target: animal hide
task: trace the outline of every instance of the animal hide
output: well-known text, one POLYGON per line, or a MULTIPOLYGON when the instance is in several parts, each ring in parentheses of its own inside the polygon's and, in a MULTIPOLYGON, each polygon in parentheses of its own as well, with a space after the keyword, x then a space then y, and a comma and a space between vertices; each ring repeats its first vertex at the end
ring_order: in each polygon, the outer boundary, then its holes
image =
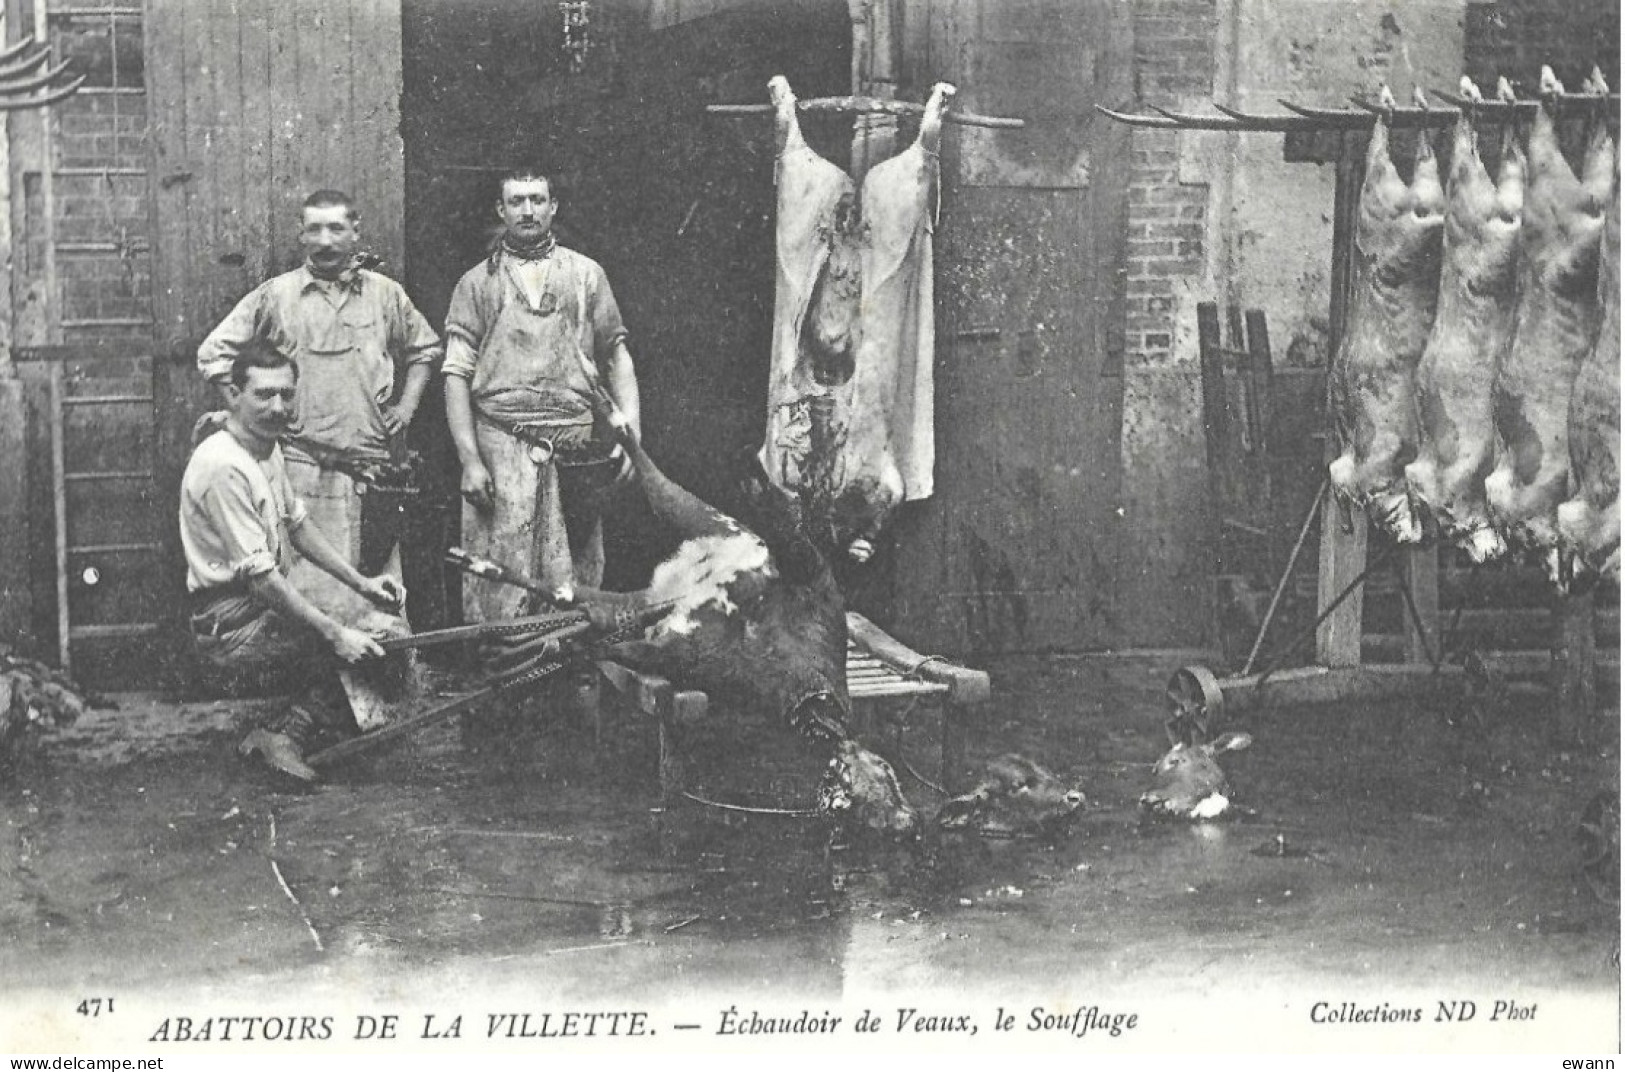
POLYGON ((827 531, 829 545, 862 562, 872 554, 875 537, 900 502, 928 497, 933 491, 933 369, 934 331, 932 235, 942 114, 953 88, 941 83, 934 88, 915 141, 906 151, 871 168, 859 189, 844 171, 817 155, 803 139, 796 116, 796 100, 785 78, 770 82, 778 135, 775 317, 763 466, 777 484, 802 496, 815 523, 827 531))

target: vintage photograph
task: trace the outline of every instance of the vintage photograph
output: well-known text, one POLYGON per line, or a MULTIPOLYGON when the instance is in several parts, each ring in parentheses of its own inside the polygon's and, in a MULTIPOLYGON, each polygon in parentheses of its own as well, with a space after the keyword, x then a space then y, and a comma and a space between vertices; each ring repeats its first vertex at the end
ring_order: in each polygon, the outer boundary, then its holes
POLYGON ((1614 0, 0 0, 0 958, 0 1051, 17 1056, 184 1060, 855 1054, 1431 1053, 1614 1056, 1620 1053, 1620 5, 1614 0))

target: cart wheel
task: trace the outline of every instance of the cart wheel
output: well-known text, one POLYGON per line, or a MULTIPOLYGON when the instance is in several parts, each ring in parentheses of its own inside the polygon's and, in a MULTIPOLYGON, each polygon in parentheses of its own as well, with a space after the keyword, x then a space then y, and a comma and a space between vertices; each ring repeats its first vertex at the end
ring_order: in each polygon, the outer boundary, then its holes
POLYGON ((1598 899, 1617 904, 1620 898, 1619 870, 1620 850, 1620 799, 1613 791, 1601 791, 1589 801, 1581 815, 1577 832, 1580 845, 1582 874, 1598 899))
POLYGON ((1193 730, 1203 738, 1208 737, 1210 728, 1223 716, 1224 696, 1217 678, 1209 669, 1199 664, 1179 668, 1170 678, 1167 687, 1170 715, 1167 725, 1170 735, 1175 741, 1188 740, 1193 730))

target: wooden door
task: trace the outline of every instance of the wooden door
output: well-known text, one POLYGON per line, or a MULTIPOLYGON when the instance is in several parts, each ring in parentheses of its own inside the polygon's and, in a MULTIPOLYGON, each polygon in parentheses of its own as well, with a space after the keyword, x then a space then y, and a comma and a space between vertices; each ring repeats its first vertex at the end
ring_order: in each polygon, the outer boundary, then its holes
POLYGON ((1026 118, 1024 131, 951 128, 945 142, 941 219, 937 229, 937 477, 935 498, 904 512, 897 525, 894 616, 900 633, 931 650, 980 653, 1099 650, 1113 644, 1122 348, 1110 330, 1122 296, 1118 279, 1127 185, 1128 132, 1093 113, 1093 104, 1128 97, 1132 48, 1124 4, 1062 0, 957 0, 949 3, 912 3, 906 7, 908 78, 920 94, 936 79, 955 82, 967 110, 1026 118))
MULTIPOLYGON (((177 503, 180 478, 191 449, 191 427, 201 413, 220 405, 215 393, 195 371, 196 346, 243 295, 272 275, 297 267, 299 207, 315 189, 336 188, 351 193, 361 214, 362 245, 383 258, 383 272, 399 277, 403 270, 403 155, 399 127, 401 80, 399 0, 163 0, 146 6, 146 77, 150 102, 154 295, 159 389, 158 437, 160 498, 167 504, 177 503)), ((184 570, 172 520, 166 568, 174 608, 179 609, 184 570)))

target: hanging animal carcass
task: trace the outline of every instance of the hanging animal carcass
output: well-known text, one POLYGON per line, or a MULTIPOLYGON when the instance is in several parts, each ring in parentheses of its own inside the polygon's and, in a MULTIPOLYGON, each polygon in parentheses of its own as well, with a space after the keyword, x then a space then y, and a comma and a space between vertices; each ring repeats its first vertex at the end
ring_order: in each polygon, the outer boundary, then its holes
MULTIPOLYGON (((1402 543, 1418 542, 1422 535, 1404 487, 1404 466, 1415 458, 1417 434, 1414 394, 1415 371, 1428 341, 1437 298, 1444 200, 1435 157, 1425 132, 1419 130, 1413 179, 1408 185, 1400 176, 1390 156, 1390 115, 1385 115, 1376 123, 1369 145, 1355 237, 1354 279, 1347 323, 1328 376, 1328 404, 1339 454, 1329 467, 1330 484, 1346 500, 1365 508, 1373 522, 1402 543)), ((1395 103, 1386 85, 1381 97, 1390 110, 1395 103)))
POLYGON ((1620 363, 1621 359, 1619 186, 1618 161, 1616 152, 1612 193, 1601 250, 1598 295, 1604 314, 1594 348, 1582 362, 1571 396, 1569 418, 1570 485, 1575 495, 1558 509, 1558 523, 1562 542, 1588 568, 1617 582, 1620 568, 1619 461, 1621 432, 1620 413, 1620 363))
POLYGON ((1563 87, 1546 67, 1542 73, 1543 106, 1537 110, 1527 147, 1529 174, 1519 259, 1519 294, 1513 338, 1497 373, 1493 410, 1499 442, 1495 469, 1486 479, 1486 494, 1492 520, 1511 544, 1548 552, 1552 578, 1557 581, 1557 508, 1568 497, 1570 400, 1578 368, 1595 345, 1600 319, 1597 284, 1598 258, 1614 166, 1613 146, 1601 114, 1595 120, 1579 177, 1561 153, 1552 111, 1563 87))
POLYGON ((931 496, 934 464, 932 371, 934 340, 932 233, 942 115, 954 87, 938 83, 926 105, 916 141, 902 153, 871 168, 859 190, 844 171, 818 155, 804 141, 796 115, 796 99, 783 76, 770 81, 778 141, 775 315, 763 464, 773 481, 803 497, 826 545, 862 562, 872 555, 876 536, 899 503, 931 496))
MULTIPOLYGON (((1489 561, 1505 552, 1505 543, 1490 524, 1483 483, 1493 467, 1495 431, 1492 404, 1496 368, 1512 334, 1516 302, 1517 256, 1524 193, 1525 163, 1512 122, 1505 127, 1496 177, 1492 178, 1480 156, 1473 107, 1464 107, 1457 122, 1446 196, 1442 268, 1435 319, 1416 377, 1419 429, 1419 455, 1405 470, 1407 486, 1425 527, 1457 542, 1474 562, 1489 561)), ((1478 88, 1464 76, 1461 88, 1465 100, 1480 101, 1478 88)), ((1512 87, 1502 78, 1497 96, 1510 101, 1512 87)))

